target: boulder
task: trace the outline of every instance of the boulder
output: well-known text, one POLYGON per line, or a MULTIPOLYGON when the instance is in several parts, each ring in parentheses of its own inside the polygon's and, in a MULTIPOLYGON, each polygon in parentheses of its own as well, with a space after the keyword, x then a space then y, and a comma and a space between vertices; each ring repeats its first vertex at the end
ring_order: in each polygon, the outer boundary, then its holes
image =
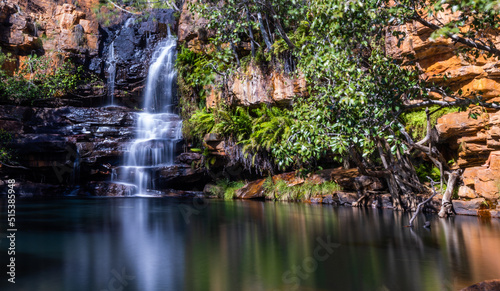
POLYGON ((350 206, 351 205, 358 200, 359 196, 355 193, 349 192, 337 192, 339 203, 341 205, 346 205, 350 206))
POLYGON ((94 196, 118 197, 122 197, 129 196, 134 192, 134 186, 105 182, 92 182, 83 189, 79 191, 78 195, 88 195, 89 193, 94 196))
POLYGON ((471 215, 476 216, 481 208, 484 208, 486 201, 484 198, 477 198, 469 201, 454 200, 452 201, 454 209, 458 215, 471 215))
POLYGON ((468 198, 470 199, 477 198, 477 196, 473 188, 466 186, 461 186, 459 187, 458 196, 461 198, 468 198))
POLYGON ((324 196, 321 202, 324 204, 328 204, 337 205, 338 197, 337 195, 336 199, 337 197, 337 201, 335 201, 333 196, 335 195, 327 195, 325 196, 324 196))
POLYGON ((204 189, 205 185, 210 179, 205 170, 200 168, 194 168, 187 164, 177 164, 165 167, 161 167, 156 170, 157 174, 155 175, 158 177, 157 182, 160 188, 165 189, 194 190, 197 191, 201 191, 204 189))
POLYGON ((309 200, 310 203, 313 204, 321 204, 323 200, 323 197, 319 196, 315 196, 317 197, 311 197, 309 200))
POLYGON ((182 153, 176 157, 176 163, 181 163, 185 164, 192 165, 193 162, 197 162, 201 161, 202 157, 203 157, 202 154, 193 152, 188 152, 186 153, 182 153))

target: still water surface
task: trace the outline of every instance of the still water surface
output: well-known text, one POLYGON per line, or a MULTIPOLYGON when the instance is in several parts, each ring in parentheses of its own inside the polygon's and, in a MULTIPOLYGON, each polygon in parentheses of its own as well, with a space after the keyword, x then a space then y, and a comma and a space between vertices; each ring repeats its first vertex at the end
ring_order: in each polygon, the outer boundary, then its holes
MULTIPOLYGON (((383 210, 340 208, 318 205, 248 201, 184 200, 169 198, 137 198, 89 199, 60 198, 56 199, 17 199, 16 267, 16 285, 7 283, 4 266, 1 277, 0 290, 66 290, 71 291, 138 290, 145 291, 178 290, 399 290, 456 290, 482 280, 500 278, 500 220, 482 221, 475 217, 460 217, 444 220, 431 215, 426 217, 433 223, 431 230, 423 229, 423 216, 414 229, 406 228, 410 215, 383 210)), ((6 234, 6 200, 0 200, 2 207, 2 239, 0 243, 1 265, 8 264, 6 234)))

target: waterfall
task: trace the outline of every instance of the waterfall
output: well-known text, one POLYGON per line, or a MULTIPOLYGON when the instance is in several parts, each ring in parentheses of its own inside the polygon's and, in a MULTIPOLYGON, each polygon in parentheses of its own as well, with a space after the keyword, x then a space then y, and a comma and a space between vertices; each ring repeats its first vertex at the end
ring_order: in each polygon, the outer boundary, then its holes
POLYGON ((157 190, 155 175, 156 170, 161 167, 173 165, 176 145, 182 138, 182 122, 179 116, 173 112, 173 98, 176 75, 175 67, 176 47, 177 39, 169 34, 168 38, 160 44, 158 48, 153 54, 152 61, 148 73, 144 96, 144 112, 138 113, 136 136, 130 145, 125 155, 125 165, 119 168, 117 172, 117 180, 123 184, 134 185, 136 195, 140 195, 157 190))
POLYGON ((108 101, 109 105, 114 105, 114 92, 115 88, 116 70, 116 62, 114 44, 114 40, 110 45, 109 47, 108 56, 106 61, 107 67, 106 71, 108 74, 107 84, 108 86, 108 101))
MULTIPOLYGON (((108 93, 108 105, 114 106, 114 96, 116 76, 116 68, 117 60, 115 54, 115 41, 113 40, 109 46, 107 59, 106 60, 106 71, 108 75, 107 81, 108 93)), ((135 19, 132 17, 128 18, 120 30, 116 33, 115 38, 120 34, 123 28, 129 28, 133 26, 135 19)))
POLYGON ((73 162, 73 167, 71 173, 70 179, 73 185, 78 185, 80 181, 80 146, 81 148, 80 144, 77 143, 76 146, 76 151, 74 152, 75 158, 73 162))

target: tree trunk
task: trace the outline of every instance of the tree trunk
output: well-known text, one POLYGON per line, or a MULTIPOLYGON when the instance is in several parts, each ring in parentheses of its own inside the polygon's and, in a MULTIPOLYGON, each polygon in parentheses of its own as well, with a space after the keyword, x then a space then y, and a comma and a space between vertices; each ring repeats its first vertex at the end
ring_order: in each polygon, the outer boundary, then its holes
POLYGON ((255 42, 251 25, 250 24, 251 20, 250 16, 250 12, 248 6, 249 5, 245 5, 247 14, 247 20, 249 24, 248 27, 249 35, 251 43, 251 50, 252 58, 255 58, 256 54, 255 46, 255 42))
POLYGON ((263 19, 260 12, 256 15, 258 16, 259 24, 260 29, 263 37, 266 44, 267 48, 268 51, 272 51, 272 44, 270 40, 269 36, 265 28, 264 24, 263 19))
POLYGON ((443 218, 455 213, 452 202, 452 196, 455 184, 460 174, 460 170, 457 170, 450 173, 448 178, 448 182, 447 189, 444 194, 442 200, 442 207, 440 211, 439 212, 439 217, 443 218))

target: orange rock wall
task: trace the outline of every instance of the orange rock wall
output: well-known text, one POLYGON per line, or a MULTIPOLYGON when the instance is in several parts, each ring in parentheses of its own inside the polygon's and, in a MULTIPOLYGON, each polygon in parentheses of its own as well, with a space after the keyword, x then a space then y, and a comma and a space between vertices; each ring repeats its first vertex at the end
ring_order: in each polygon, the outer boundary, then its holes
MULTIPOLYGON (((500 62, 493 58, 488 58, 484 55, 469 59, 465 56, 456 53, 459 46, 448 39, 440 38, 434 40, 430 39, 432 30, 416 22, 388 29, 386 40, 386 49, 389 54, 397 58, 403 58, 411 54, 415 57, 416 65, 422 72, 422 77, 436 83, 448 86, 457 93, 460 89, 467 98, 480 93, 487 102, 500 102, 500 62), (391 34, 394 29, 406 33, 406 39, 399 44, 396 37, 391 34), (445 80, 442 75, 448 76, 445 80)), ((458 166, 464 170, 463 177, 463 184, 459 189, 459 197, 466 199, 481 197, 493 202, 499 199, 500 179, 500 169, 497 165, 500 161, 499 157, 494 154, 500 149, 500 112, 489 111, 484 113, 476 119, 469 117, 469 112, 459 112, 446 115, 439 119, 436 128, 439 135, 440 142, 448 146, 453 155, 458 154, 458 166), (491 154, 492 158, 488 161, 488 165, 481 166, 486 163, 491 154)), ((437 19, 443 23, 449 22, 452 18, 458 16, 448 11, 437 13, 437 19)), ((493 32, 490 37, 495 45, 500 46, 500 37, 498 32, 493 32)))
POLYGON ((99 0, 87 0, 79 1, 77 6, 73 5, 71 1, 57 1, 35 0, 30 1, 16 0, 8 0, 0 4, 0 17, 4 19, 1 25, 5 26, 0 41, 0 45, 13 54, 15 58, 19 60, 33 52, 50 55, 62 53, 66 55, 71 53, 97 55, 99 37, 98 24, 91 10, 93 6, 98 4, 99 0))
MULTIPOLYGON (((290 75, 285 73, 272 70, 265 72, 259 67, 255 65, 249 65, 244 69, 240 68, 232 77, 229 81, 229 87, 232 93, 233 102, 243 106, 255 106, 263 103, 274 104, 288 103, 294 96, 306 94, 306 84, 303 78, 290 75)), ((220 92, 216 89, 211 89, 206 101, 207 107, 211 108, 215 107, 220 101, 220 92)))
MULTIPOLYGON (((448 85, 455 91, 462 90, 467 97, 481 92, 483 97, 487 100, 496 101, 500 101, 500 62, 492 58, 487 58, 484 54, 475 60, 475 58, 469 59, 465 56, 456 54, 457 49, 462 44, 455 44, 450 39, 440 38, 434 40, 430 39, 432 30, 417 22, 414 22, 401 26, 389 28, 386 37, 386 49, 389 55, 398 58, 402 58, 411 54, 414 56, 418 68, 422 69, 422 77, 428 79, 429 81, 448 85), (398 38, 392 35, 394 30, 404 32, 406 35, 404 41, 400 42, 398 47, 398 38), (443 79, 443 74, 447 74, 447 80, 443 79)), ((437 13, 437 19, 443 23, 447 23, 457 15, 446 11, 437 13)), ((496 33, 491 35, 491 38, 496 45, 500 45, 500 36, 496 33)))
MULTIPOLYGON (((295 95, 304 95, 306 91, 306 84, 304 78, 295 76, 274 70, 265 71, 258 66, 251 64, 245 68, 241 68, 234 74, 229 79, 228 83, 232 100, 230 101, 243 106, 254 106, 263 103, 273 104, 278 103, 288 103, 295 95)), ((208 42, 210 32, 206 27, 208 21, 191 12, 188 10, 189 3, 196 3, 198 0, 191 0, 185 1, 181 13, 178 28, 178 37, 179 41, 195 52, 201 52, 213 49, 208 42)), ((209 88, 206 102, 208 108, 213 108, 221 101, 220 91, 215 85, 209 88)), ((242 49, 250 50, 249 45, 242 47, 242 49)))

